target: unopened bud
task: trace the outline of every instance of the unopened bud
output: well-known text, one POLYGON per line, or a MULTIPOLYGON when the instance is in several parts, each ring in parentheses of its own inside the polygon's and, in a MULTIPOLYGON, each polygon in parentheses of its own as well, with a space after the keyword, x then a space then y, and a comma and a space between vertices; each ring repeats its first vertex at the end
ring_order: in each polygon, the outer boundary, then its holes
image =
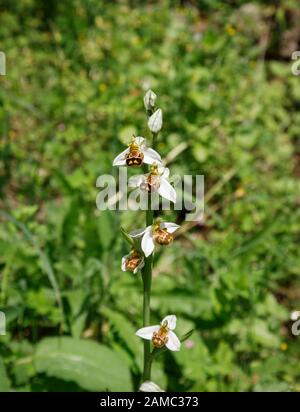
POLYGON ((150 88, 145 95, 144 98, 144 105, 146 110, 148 111, 152 111, 153 107, 154 109, 156 98, 157 100, 157 96, 150 88))
POLYGON ((151 115, 148 121, 148 126, 150 130, 154 133, 158 133, 161 130, 162 126, 162 113, 161 109, 158 109, 151 115))

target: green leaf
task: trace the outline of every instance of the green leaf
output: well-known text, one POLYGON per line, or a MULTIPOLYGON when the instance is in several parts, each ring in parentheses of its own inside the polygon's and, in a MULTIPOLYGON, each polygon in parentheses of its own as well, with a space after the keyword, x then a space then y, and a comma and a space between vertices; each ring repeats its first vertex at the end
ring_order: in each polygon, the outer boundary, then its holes
POLYGON ((118 335, 119 335, 123 342, 134 356, 142 356, 142 345, 138 345, 139 341, 135 334, 136 330, 133 326, 131 322, 122 314, 112 310, 106 307, 105 309, 104 306, 101 310, 102 314, 107 317, 109 321, 114 327, 118 335))
POLYGON ((114 221, 113 216, 111 212, 107 210, 103 211, 102 211, 98 219, 98 233, 103 249, 109 249, 113 240, 115 239, 114 221))
POLYGON ((47 255, 40 247, 38 242, 25 225, 17 220, 11 215, 5 212, 1 211, 0 214, 3 218, 11 222, 22 232, 24 236, 34 247, 36 251, 40 258, 43 271, 47 274, 49 281, 53 289, 58 303, 60 308, 62 320, 64 320, 64 314, 61 296, 61 292, 51 263, 47 255))
POLYGON ((252 325, 250 330, 251 336, 255 342, 262 345, 266 347, 275 348, 279 346, 280 341, 279 336, 276 335, 270 332, 267 325, 264 320, 259 319, 255 319, 252 325))
POLYGON ((0 392, 5 392, 9 391, 9 381, 7 377, 6 371, 2 358, 0 358, 0 392))
POLYGON ((270 217, 269 219, 263 228, 254 234, 254 236, 244 242, 236 251, 232 253, 232 257, 235 258, 240 255, 246 253, 250 251, 255 247, 259 245, 266 240, 266 238, 270 233, 275 224, 276 223, 279 216, 279 212, 276 212, 274 216, 270 217))
POLYGON ((192 329, 189 331, 180 338, 180 341, 183 342, 190 338, 191 336, 194 332, 194 329, 192 329))
POLYGON ((207 378, 208 374, 211 374, 212 367, 214 366, 209 349, 199 334, 200 333, 195 333, 190 341, 191 346, 184 344, 178 353, 176 353, 176 361, 179 365, 184 374, 184 376, 188 376, 189 379, 194 380, 199 383, 206 384, 207 386, 207 378))
POLYGON ((128 391, 132 390, 131 378, 128 364, 124 362, 124 358, 107 347, 92 341, 65 337, 61 338, 46 338, 39 343, 34 357, 34 363, 39 373, 44 373, 67 381, 71 381, 75 382, 84 389, 92 391, 128 391))
MULTIPOLYGON (((73 290, 64 293, 67 298, 71 309, 72 318, 71 323, 71 330, 73 338, 80 338, 84 328, 86 320, 87 315, 86 311, 82 310, 83 303, 86 295, 84 290, 81 289, 73 290)), ((87 270, 86 273, 87 276, 87 270)), ((94 261, 89 261, 92 262, 94 261)))
POLYGON ((125 240, 133 247, 134 245, 134 241, 132 237, 130 237, 130 236, 126 231, 125 229, 121 227, 121 232, 125 240))

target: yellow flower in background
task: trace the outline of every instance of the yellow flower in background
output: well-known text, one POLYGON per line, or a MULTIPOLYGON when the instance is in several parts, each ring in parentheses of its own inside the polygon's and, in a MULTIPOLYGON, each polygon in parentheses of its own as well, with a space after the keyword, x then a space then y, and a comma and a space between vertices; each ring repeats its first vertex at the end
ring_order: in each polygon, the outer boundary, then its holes
POLYGON ((244 188, 242 187, 238 187, 236 191, 235 192, 235 196, 236 198, 240 198, 244 197, 246 193, 244 188))
POLYGON ((288 346, 286 342, 282 342, 280 345, 280 350, 282 351, 286 351, 288 347, 288 346))
POLYGON ((236 29, 231 25, 227 25, 226 27, 226 31, 229 36, 231 37, 235 36, 236 33, 236 29))
POLYGON ((100 83, 99 86, 99 91, 101 92, 105 92, 107 89, 107 85, 104 83, 100 83))

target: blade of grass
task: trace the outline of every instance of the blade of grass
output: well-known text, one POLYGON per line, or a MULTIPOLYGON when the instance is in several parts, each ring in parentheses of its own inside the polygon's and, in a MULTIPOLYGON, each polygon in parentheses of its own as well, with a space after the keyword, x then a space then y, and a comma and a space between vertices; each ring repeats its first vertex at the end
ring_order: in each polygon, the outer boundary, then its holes
POLYGON ((55 297, 60 309, 62 318, 62 326, 64 323, 64 313, 60 289, 53 269, 49 259, 47 255, 40 247, 38 243, 27 227, 23 223, 18 221, 15 217, 6 212, 0 211, 0 216, 14 224, 23 234, 26 240, 30 242, 34 247, 41 261, 43 270, 44 270, 54 291, 55 297))

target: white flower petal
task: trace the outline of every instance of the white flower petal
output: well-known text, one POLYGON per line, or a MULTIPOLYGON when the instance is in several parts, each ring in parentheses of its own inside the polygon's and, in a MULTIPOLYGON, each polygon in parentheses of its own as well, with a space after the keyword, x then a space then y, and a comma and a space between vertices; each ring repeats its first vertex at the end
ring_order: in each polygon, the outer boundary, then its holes
POLYGON ((113 161, 113 166, 121 166, 126 165, 126 154, 128 154, 130 150, 131 149, 127 148, 116 157, 113 161))
POLYGON ((139 329, 136 333, 136 335, 142 338, 147 340, 151 340, 153 336, 153 333, 159 331, 160 327, 159 325, 153 325, 155 326, 150 326, 139 329))
POLYGON ((138 136, 134 138, 135 142, 140 146, 144 144, 146 142, 145 138, 141 136, 138 136))
POLYGON ((129 254, 128 254, 124 256, 123 255, 121 262, 121 269, 122 271, 126 271, 126 266, 125 266, 127 258, 129 257, 129 254))
POLYGON ((168 179, 169 177, 170 172, 169 168, 164 167, 160 167, 159 166, 158 171, 161 176, 161 178, 163 178, 168 179))
POLYGON ((152 230, 146 230, 143 236, 141 244, 142 249, 146 257, 148 257, 153 251, 155 246, 151 231, 152 230))
POLYGON ((158 385, 151 381, 146 381, 142 383, 139 389, 140 392, 165 392, 165 391, 161 389, 158 385))
POLYGON ((151 115, 148 121, 148 126, 150 130, 154 133, 158 133, 161 130, 162 126, 162 113, 161 109, 158 109, 151 115))
POLYGON ((170 315, 166 316, 162 321, 162 323, 163 325, 165 321, 166 323, 167 321, 168 327, 170 330, 174 330, 176 327, 176 323, 177 319, 175 315, 170 315))
POLYGON ((147 229, 138 229, 133 231, 129 233, 130 236, 134 238, 137 237, 141 237, 145 232, 148 228, 152 228, 150 227, 146 228, 147 229))
POLYGON ((147 164, 151 164, 156 163, 161 164, 162 160, 160 155, 154 150, 150 148, 145 148, 143 151, 144 157, 143 161, 147 164))
POLYGON ((167 232, 171 234, 175 232, 175 231, 181 226, 171 222, 163 222, 161 223, 160 224, 160 228, 163 229, 167 229, 167 232))
POLYGON ((169 350, 174 351, 179 351, 180 349, 181 343, 180 341, 174 332, 170 331, 168 333, 168 340, 166 344, 166 346, 169 350))
POLYGON ((128 185, 128 187, 134 188, 135 187, 139 187, 142 182, 144 181, 145 177, 145 175, 139 174, 141 175, 136 175, 129 178, 128 185))
POLYGON ((138 266, 134 269, 133 274, 135 274, 140 270, 143 268, 145 263, 144 262, 144 257, 142 257, 141 261, 138 266))
POLYGON ((176 192, 175 190, 166 179, 162 178, 160 180, 160 186, 158 190, 158 193, 163 197, 169 200, 174 203, 176 203, 176 192))

